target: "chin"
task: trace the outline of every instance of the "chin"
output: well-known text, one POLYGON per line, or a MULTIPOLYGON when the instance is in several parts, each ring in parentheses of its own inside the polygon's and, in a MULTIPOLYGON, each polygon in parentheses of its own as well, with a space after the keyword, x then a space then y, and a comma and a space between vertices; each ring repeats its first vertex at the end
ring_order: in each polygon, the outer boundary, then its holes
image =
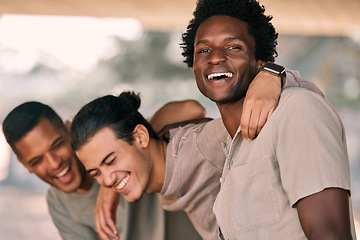
POLYGON ((129 202, 135 202, 139 200, 140 199, 141 199, 143 193, 139 193, 133 194, 129 193, 131 194, 124 195, 125 199, 129 202))
POLYGON ((65 192, 71 193, 72 192, 76 192, 81 186, 82 182, 81 180, 77 181, 76 179, 73 179, 73 182, 67 186, 62 186, 62 188, 60 187, 59 189, 65 192))
POLYGON ((68 193, 77 192, 75 191, 79 188, 76 186, 72 187, 71 188, 69 187, 66 188, 62 187, 58 187, 58 189, 64 192, 68 193))

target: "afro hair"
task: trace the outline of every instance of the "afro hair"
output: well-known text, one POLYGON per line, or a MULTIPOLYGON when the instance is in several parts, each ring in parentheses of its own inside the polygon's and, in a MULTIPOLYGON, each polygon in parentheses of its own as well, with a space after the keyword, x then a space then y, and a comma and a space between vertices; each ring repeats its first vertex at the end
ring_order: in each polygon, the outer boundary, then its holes
POLYGON ((255 43, 256 59, 268 62, 274 62, 277 55, 276 49, 278 33, 276 33, 275 29, 270 22, 272 20, 272 16, 266 16, 264 13, 265 10, 263 6, 260 6, 258 2, 254 0, 199 0, 198 2, 192 18, 187 27, 187 31, 182 34, 182 41, 180 45, 182 49, 182 54, 185 58, 184 62, 186 63, 188 67, 192 68, 193 64, 194 46, 195 35, 200 25, 207 19, 216 15, 224 15, 240 19, 242 21, 247 23, 249 33, 254 37, 255 43))

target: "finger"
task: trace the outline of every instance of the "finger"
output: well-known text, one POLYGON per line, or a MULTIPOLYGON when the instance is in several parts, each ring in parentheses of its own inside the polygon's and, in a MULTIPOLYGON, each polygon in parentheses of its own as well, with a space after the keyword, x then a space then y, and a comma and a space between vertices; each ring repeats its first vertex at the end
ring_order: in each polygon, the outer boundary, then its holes
POLYGON ((98 216, 97 218, 98 224, 97 230, 100 237, 101 235, 101 239, 109 239, 109 236, 115 239, 118 239, 117 230, 115 225, 115 232, 109 227, 107 218, 107 213, 111 211, 106 210, 106 208, 100 208, 99 210, 98 208, 96 212, 98 216))
POLYGON ((96 231, 98 235, 101 240, 110 240, 110 239, 107 234, 103 231, 102 230, 102 226, 101 221, 102 217, 100 217, 101 215, 101 211, 95 211, 95 223, 96 231))
POLYGON ((267 120, 268 120, 275 110, 277 106, 270 108, 269 112, 268 110, 267 120))
POLYGON ((243 109, 240 122, 241 128, 241 132, 244 139, 248 139, 249 137, 249 124, 252 113, 251 111, 252 109, 251 104, 247 104, 247 101, 245 101, 243 107, 243 109))
POLYGON ((110 240, 110 239, 107 234, 103 231, 102 231, 100 222, 98 218, 95 218, 95 225, 96 231, 99 236, 100 239, 103 240, 110 240))
POLYGON ((267 122, 274 111, 276 107, 272 107, 267 110, 262 110, 259 118, 259 122, 257 127, 256 136, 259 135, 262 129, 266 123, 267 122))
POLYGON ((118 232, 117 228, 115 224, 116 224, 116 211, 107 210, 104 212, 106 225, 112 233, 114 235, 113 238, 117 236, 118 236, 118 232))
POLYGON ((258 136, 259 135, 261 131, 268 119, 268 111, 263 111, 265 110, 261 111, 261 112, 259 116, 257 128, 256 132, 256 136, 258 136))
POLYGON ((255 139, 259 122, 259 121, 261 114, 261 110, 258 109, 260 108, 254 108, 253 110, 252 108, 251 116, 249 122, 248 133, 249 131, 249 139, 253 140, 254 139, 255 139))
POLYGON ((105 209, 102 209, 101 215, 102 217, 100 222, 101 226, 101 231, 105 233, 106 235, 116 239, 118 239, 117 230, 117 229, 111 217, 112 216, 107 214, 111 214, 109 210, 105 209))

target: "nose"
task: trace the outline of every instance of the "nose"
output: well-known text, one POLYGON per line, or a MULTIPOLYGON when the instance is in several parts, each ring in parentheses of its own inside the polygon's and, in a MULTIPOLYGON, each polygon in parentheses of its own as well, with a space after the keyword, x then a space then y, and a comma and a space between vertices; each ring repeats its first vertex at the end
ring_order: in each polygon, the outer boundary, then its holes
POLYGON ((52 169, 58 169, 61 164, 61 157, 56 154, 52 153, 48 153, 46 157, 47 161, 49 165, 52 169))
POLYGON ((106 170, 102 169, 101 171, 101 175, 100 175, 102 178, 103 185, 107 187, 112 187, 116 181, 116 179, 112 173, 111 171, 106 170))
POLYGON ((227 61, 226 54, 223 49, 214 48, 209 55, 209 64, 213 64, 216 65, 226 61, 226 59, 227 61))

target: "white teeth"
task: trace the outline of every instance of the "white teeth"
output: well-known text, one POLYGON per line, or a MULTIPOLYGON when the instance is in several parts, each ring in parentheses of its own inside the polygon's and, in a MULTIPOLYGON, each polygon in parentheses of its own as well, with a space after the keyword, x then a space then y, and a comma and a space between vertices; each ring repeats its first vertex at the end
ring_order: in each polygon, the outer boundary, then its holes
POLYGON ((115 188, 118 190, 120 190, 128 183, 130 176, 129 174, 125 176, 121 181, 115 188))
POLYGON ((216 73, 210 74, 207 76, 208 80, 211 80, 216 77, 224 76, 228 78, 231 78, 233 75, 233 73, 229 72, 225 73, 216 73))
POLYGON ((67 166, 67 167, 55 176, 56 177, 58 178, 63 176, 67 173, 70 168, 70 165, 67 166))

